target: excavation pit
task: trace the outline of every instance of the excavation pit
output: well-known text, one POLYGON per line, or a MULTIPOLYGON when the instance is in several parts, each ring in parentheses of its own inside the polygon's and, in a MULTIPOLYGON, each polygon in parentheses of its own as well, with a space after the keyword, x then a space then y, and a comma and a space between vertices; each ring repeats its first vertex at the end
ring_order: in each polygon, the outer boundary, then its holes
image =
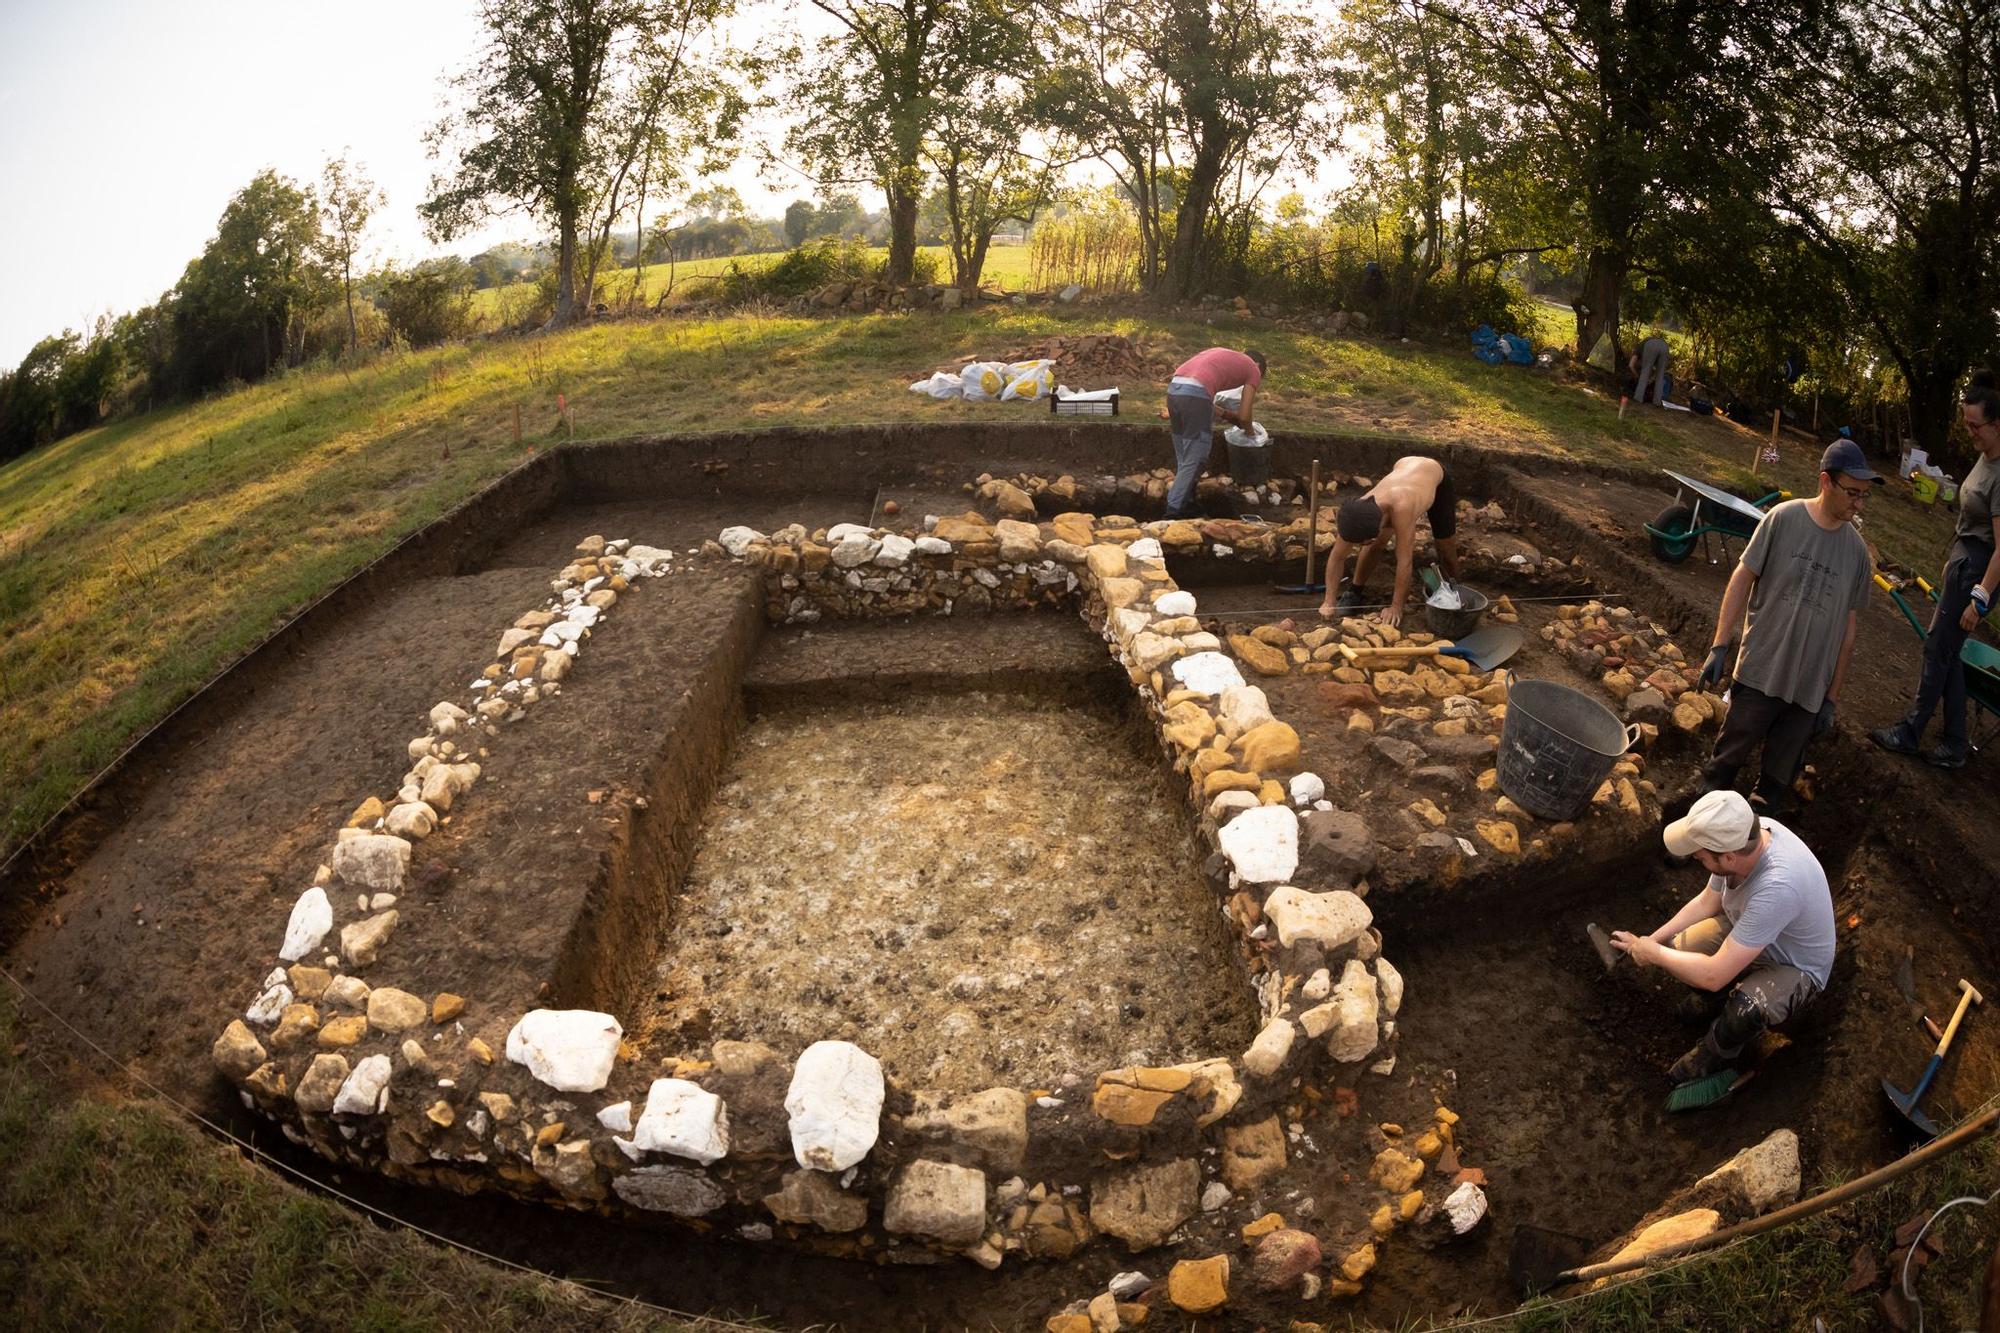
POLYGON ((877 1056, 893 1079, 957 1093, 997 1086, 1044 1087, 1083 1071, 1131 1065, 1166 1065, 1245 1045, 1254 1031, 1250 993, 1229 953, 1186 818, 1126 704, 984 691, 826 705, 798 698, 763 706, 742 733, 705 818, 703 836, 664 925, 655 989, 634 1022, 647 1045, 675 1052, 724 1038, 796 1049, 829 1038, 855 1042, 877 1056))

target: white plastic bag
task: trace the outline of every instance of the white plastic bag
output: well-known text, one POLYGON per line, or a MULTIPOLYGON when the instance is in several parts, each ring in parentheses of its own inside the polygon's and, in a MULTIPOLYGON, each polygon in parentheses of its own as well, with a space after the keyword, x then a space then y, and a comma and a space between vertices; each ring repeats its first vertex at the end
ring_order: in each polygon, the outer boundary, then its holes
POLYGON ((1463 600, 1458 588, 1448 581, 1441 580, 1439 586, 1427 599, 1427 605, 1443 610, 1459 610, 1463 608, 1463 600))
POLYGON ((1234 413, 1240 410, 1243 392, 1241 387, 1223 390, 1213 396, 1213 402, 1217 411, 1234 413))
POLYGON ((1004 363, 990 362, 973 362, 965 366, 960 376, 962 396, 969 401, 986 401, 999 398, 1007 386, 1006 372, 1008 368, 1004 363))
POLYGON ((1002 401, 1025 400, 1036 400, 1048 394, 1053 388, 1053 373, 1048 361, 1027 364, 1029 368, 1023 371, 1018 367, 1009 367, 1011 377, 1001 396, 1002 401))
POLYGON ((1263 447, 1269 444, 1269 436, 1262 422, 1253 422, 1252 431, 1247 433, 1239 427, 1232 425, 1225 430, 1224 437, 1227 444, 1240 448, 1247 447, 1263 447))
POLYGON ((962 381, 960 376, 947 371, 938 371, 926 379, 914 382, 909 387, 912 392, 925 394, 936 399, 949 399, 959 397, 962 391, 962 381))

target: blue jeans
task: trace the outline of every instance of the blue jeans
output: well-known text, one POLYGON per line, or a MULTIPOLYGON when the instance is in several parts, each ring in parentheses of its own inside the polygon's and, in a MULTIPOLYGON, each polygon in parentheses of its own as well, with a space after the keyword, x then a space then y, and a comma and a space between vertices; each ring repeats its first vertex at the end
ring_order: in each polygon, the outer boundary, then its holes
POLYGON ((1212 448, 1214 411, 1213 399, 1205 389, 1194 385, 1174 384, 1169 387, 1167 399, 1170 429, 1176 461, 1176 474, 1167 498, 1167 517, 1191 517, 1196 486, 1212 448))
POLYGON ((1966 712, 1967 694, 1962 648, 1969 634, 1960 627, 1960 618, 1994 551, 1990 545, 1961 537, 1955 543, 1941 580, 1939 598, 1925 644, 1921 677, 1916 700, 1900 724, 1913 744, 1919 741, 1935 709, 1943 703, 1941 742, 1962 755, 1969 747, 1966 712))

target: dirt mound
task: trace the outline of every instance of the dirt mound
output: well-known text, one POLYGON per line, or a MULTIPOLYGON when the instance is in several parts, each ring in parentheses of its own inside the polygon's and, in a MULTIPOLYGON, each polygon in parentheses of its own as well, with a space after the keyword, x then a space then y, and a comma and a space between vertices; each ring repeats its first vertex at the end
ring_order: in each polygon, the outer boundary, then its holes
MULTIPOLYGON (((1052 361, 1056 382, 1078 390, 1118 387, 1130 390, 1140 384, 1165 381, 1176 361, 1170 351, 1150 346, 1144 341, 1120 334, 1087 333, 1054 336, 1016 348, 995 359, 1010 363, 1046 359, 1052 361)), ((958 365, 989 357, 963 357, 958 365)))

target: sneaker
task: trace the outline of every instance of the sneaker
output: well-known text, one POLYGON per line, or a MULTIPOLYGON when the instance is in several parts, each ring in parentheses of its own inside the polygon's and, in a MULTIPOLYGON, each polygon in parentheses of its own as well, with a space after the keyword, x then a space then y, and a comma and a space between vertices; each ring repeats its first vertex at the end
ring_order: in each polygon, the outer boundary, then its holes
POLYGON ((1699 1080, 1717 1072, 1726 1067, 1728 1062, 1710 1052, 1705 1040, 1697 1044, 1675 1062, 1668 1071, 1668 1080, 1676 1087, 1699 1080))
POLYGON ((1873 730, 1869 734, 1874 744, 1892 753, 1906 755, 1915 755, 1919 753, 1919 747, 1916 739, 1910 736, 1902 724, 1898 723, 1893 725, 1873 730))
POLYGON ((1944 769, 1960 769, 1966 766, 1968 759, 1968 754, 1966 749, 1941 742, 1922 753, 1921 757, 1927 764, 1944 769))

